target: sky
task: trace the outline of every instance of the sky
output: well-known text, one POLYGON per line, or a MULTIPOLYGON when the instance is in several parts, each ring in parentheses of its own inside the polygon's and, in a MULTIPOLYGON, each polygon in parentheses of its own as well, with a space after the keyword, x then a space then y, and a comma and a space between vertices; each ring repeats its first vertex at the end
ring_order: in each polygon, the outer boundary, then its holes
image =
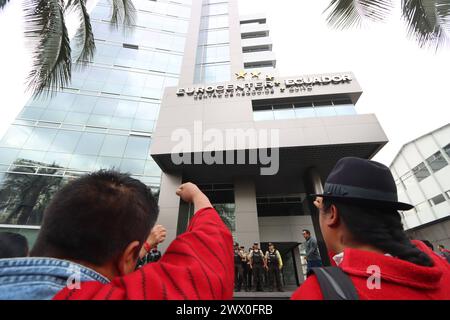
MULTIPOLYGON (((326 23, 326 16, 323 12, 330 0, 239 0, 240 15, 256 13, 266 13, 277 62, 279 76, 298 76, 304 74, 340 72, 352 71, 364 91, 356 106, 357 113, 375 113, 389 140, 387 144, 373 159, 389 165, 403 144, 450 122, 449 92, 450 88, 450 47, 444 47, 437 52, 429 49, 420 49, 415 41, 407 38, 405 25, 401 19, 399 5, 395 8, 389 19, 384 23, 368 23, 360 28, 342 31, 329 28, 326 23)), ((1 137, 28 99, 24 83, 31 64, 31 58, 23 37, 22 10, 20 0, 12 0, 0 14, 0 42, 2 46, 0 53, 0 95, 1 99, 0 128, 1 137)), ((88 1, 91 8, 96 1, 88 1)))

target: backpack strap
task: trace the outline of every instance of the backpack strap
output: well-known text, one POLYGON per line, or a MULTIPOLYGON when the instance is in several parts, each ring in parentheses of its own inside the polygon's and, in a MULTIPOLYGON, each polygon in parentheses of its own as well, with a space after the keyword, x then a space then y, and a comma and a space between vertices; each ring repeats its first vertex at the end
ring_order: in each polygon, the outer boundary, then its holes
POLYGON ((351 280, 349 276, 343 272, 341 268, 333 266, 329 267, 321 267, 311 268, 310 274, 314 273, 316 276, 320 286, 324 299, 325 300, 358 300, 359 298, 356 289, 351 280))

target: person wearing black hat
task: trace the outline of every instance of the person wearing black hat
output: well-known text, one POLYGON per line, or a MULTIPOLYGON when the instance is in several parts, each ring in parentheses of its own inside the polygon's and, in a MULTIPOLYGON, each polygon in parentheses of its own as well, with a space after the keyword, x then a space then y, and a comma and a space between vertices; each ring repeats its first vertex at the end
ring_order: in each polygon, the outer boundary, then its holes
POLYGON ((330 299, 331 295, 339 299, 450 299, 450 267, 438 257, 421 241, 410 241, 404 232, 399 211, 413 209, 412 205, 398 201, 396 186, 389 168, 378 162, 352 157, 347 157, 339 160, 326 180, 323 193, 310 195, 315 198, 314 204, 319 212, 319 224, 328 250, 334 253, 333 260, 339 268, 313 268, 314 274, 309 277, 293 295, 290 299, 330 299), (334 295, 324 289, 327 282, 333 284, 334 295))

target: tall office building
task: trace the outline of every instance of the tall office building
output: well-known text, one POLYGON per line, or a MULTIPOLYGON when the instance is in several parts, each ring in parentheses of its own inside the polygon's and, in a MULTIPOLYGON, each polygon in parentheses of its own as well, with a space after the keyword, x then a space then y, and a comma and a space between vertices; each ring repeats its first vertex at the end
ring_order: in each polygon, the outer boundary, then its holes
POLYGON ((306 194, 322 191, 322 184, 339 158, 346 156, 373 157, 388 140, 374 114, 358 114, 355 106, 362 92, 353 74, 349 72, 307 75, 278 75, 266 18, 260 15, 238 16, 237 0, 229 0, 227 4, 220 1, 194 1, 191 8, 191 19, 178 86, 165 88, 150 153, 163 171, 159 194, 160 221, 168 230, 168 242, 185 229, 194 212, 193 207, 179 200, 173 191, 181 182, 194 181, 206 193, 232 232, 234 239, 248 249, 256 241, 266 250, 268 242, 274 242, 284 258, 283 276, 286 284, 294 286, 303 281, 305 274, 304 261, 301 257, 302 228, 310 229, 318 239, 323 259, 327 261, 327 252, 319 229, 317 212, 306 194), (226 20, 222 29, 211 29, 226 20))
POLYGON ((400 201, 411 203, 416 207, 403 213, 403 224, 409 235, 415 239, 429 240, 436 246, 440 243, 450 248, 450 123, 409 142, 402 147, 393 161, 390 167, 396 181, 400 201))
POLYGON ((44 209, 53 194, 70 179, 100 168, 116 168, 130 173, 157 191, 160 181, 160 170, 149 155, 149 147, 164 87, 177 85, 191 16, 191 0, 156 1, 140 0, 132 1, 138 10, 134 28, 124 28, 122 24, 116 29, 112 28, 109 22, 111 15, 111 6, 108 0, 100 0, 90 15, 97 49, 93 61, 86 69, 75 68, 69 87, 57 93, 54 97, 28 101, 0 142, 0 230, 12 230, 25 234, 32 244, 36 236, 44 209))
POLYGON ((256 241, 265 249, 268 242, 274 242, 283 255, 285 284, 297 285, 305 277, 299 246, 304 240, 301 235, 302 228, 310 229, 318 239, 323 258, 327 260, 326 249, 319 230, 317 212, 306 194, 321 191, 322 183, 338 159, 344 156, 373 157, 388 140, 374 114, 357 114, 355 105, 363 91, 351 72, 305 75, 278 75, 266 18, 261 15, 239 16, 237 0, 134 1, 139 11, 134 31, 111 30, 107 22, 110 14, 110 7, 102 0, 91 14, 98 50, 93 63, 87 70, 75 73, 71 86, 50 100, 30 101, 1 141, 0 155, 2 178, 0 202, 0 227, 12 229, 34 236, 42 219, 42 212, 54 192, 69 179, 96 169, 115 167, 131 173, 159 192, 160 222, 168 229, 168 237, 162 249, 178 234, 184 231, 193 213, 193 208, 181 201, 173 191, 184 181, 194 181, 208 195, 237 240, 247 248, 256 241))

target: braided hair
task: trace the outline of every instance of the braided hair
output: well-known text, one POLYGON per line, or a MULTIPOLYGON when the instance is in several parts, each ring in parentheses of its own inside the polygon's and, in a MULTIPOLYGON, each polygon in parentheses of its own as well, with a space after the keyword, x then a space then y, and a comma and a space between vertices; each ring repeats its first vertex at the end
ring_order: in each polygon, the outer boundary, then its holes
POLYGON ((348 229, 353 236, 355 240, 361 243, 369 244, 397 258, 422 266, 433 266, 433 262, 431 258, 412 244, 403 230, 400 214, 394 209, 386 209, 350 204, 328 199, 324 199, 324 208, 327 212, 333 203, 338 208, 339 214, 348 229))

